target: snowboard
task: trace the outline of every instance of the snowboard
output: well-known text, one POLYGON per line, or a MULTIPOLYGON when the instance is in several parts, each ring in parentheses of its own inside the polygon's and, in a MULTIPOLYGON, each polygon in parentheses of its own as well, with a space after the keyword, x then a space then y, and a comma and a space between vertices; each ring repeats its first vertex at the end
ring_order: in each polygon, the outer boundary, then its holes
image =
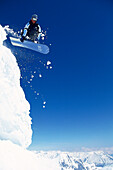
POLYGON ((21 42, 19 38, 11 37, 9 37, 11 41, 11 44, 15 46, 26 48, 34 51, 39 52, 43 54, 48 54, 49 52, 49 47, 47 45, 35 43, 31 41, 27 40, 26 40, 23 42, 21 42))

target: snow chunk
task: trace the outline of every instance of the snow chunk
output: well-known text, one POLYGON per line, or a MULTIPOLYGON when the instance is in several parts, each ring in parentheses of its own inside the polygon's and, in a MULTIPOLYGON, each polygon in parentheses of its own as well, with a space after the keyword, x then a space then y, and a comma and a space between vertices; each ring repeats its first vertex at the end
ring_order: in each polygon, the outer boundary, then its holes
POLYGON ((44 101, 43 104, 46 104, 46 101, 44 101))
POLYGON ((31 78, 34 78, 34 75, 31 75, 31 78))
POLYGON ((42 76, 40 73, 39 75, 40 79, 42 76))
POLYGON ((50 65, 52 63, 49 61, 47 61, 47 65, 50 65))

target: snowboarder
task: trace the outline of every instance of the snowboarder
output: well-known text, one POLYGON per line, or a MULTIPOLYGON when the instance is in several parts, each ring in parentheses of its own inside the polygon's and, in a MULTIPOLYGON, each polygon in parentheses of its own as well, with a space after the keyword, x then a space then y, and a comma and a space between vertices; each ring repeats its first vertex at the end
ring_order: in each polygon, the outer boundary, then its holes
POLYGON ((30 21, 25 25, 24 30, 22 30, 20 41, 23 42, 24 42, 24 41, 26 38, 27 37, 32 41, 34 42, 37 38, 39 40, 42 33, 41 32, 41 28, 39 24, 38 26, 37 19, 38 21, 38 17, 35 13, 33 16, 32 14, 32 17, 30 21))

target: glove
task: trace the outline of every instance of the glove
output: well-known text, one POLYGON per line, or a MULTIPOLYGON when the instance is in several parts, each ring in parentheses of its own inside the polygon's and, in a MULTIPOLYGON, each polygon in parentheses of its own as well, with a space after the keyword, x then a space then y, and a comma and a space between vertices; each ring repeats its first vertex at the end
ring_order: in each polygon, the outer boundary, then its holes
POLYGON ((21 42, 24 42, 25 38, 23 35, 20 39, 21 42))

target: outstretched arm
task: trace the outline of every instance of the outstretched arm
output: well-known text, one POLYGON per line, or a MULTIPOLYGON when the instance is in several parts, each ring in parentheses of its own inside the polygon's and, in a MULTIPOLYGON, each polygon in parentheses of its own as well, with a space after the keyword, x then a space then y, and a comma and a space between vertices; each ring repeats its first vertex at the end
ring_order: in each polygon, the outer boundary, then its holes
POLYGON ((22 36, 26 37, 28 29, 30 25, 29 21, 25 26, 24 28, 23 35, 22 36))
POLYGON ((22 37, 20 39, 21 42, 24 42, 26 36, 28 31, 28 29, 30 25, 29 21, 25 26, 23 32, 22 37))

